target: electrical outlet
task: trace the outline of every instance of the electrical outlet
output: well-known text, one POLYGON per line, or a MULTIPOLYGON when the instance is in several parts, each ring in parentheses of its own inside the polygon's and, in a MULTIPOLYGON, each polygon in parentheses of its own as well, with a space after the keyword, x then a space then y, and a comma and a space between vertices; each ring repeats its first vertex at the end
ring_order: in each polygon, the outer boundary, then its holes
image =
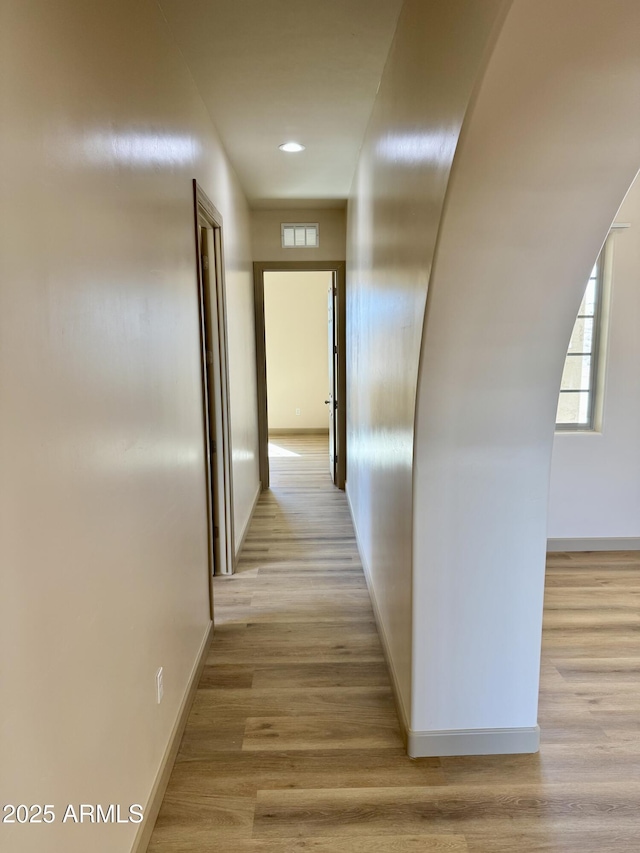
POLYGON ((300 416, 301 412, 300 408, 296 408, 295 412, 296 416, 300 416))
POLYGON ((160 667, 157 672, 156 677, 157 699, 157 703, 160 704, 163 698, 164 693, 163 674, 163 669, 164 668, 160 667))

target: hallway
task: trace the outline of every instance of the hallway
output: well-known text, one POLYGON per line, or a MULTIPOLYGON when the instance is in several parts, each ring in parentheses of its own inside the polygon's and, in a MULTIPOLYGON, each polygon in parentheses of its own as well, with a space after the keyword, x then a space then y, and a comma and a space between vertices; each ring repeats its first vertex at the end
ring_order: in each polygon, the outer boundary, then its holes
MULTIPOLYGON (((250 850, 280 851, 297 849, 295 839, 302 831, 283 816, 289 807, 289 788, 311 791, 389 785, 428 785, 441 780, 437 761, 411 763, 405 756, 386 668, 357 551, 345 495, 330 483, 327 441, 314 435, 271 439, 271 488, 260 497, 235 577, 215 579, 216 632, 159 820, 149 850, 153 851, 250 850)), ((345 840, 340 838, 322 850, 341 850, 345 840)))
POLYGON ((388 676, 355 543, 345 495, 329 482, 326 443, 314 436, 276 438, 271 461, 272 489, 261 496, 235 577, 215 581, 216 633, 150 847, 150 853, 302 853, 429 853, 433 851, 492 853, 636 852, 640 821, 639 653, 636 633, 640 630, 638 553, 551 556, 548 572, 540 718, 543 744, 541 754, 410 760, 404 753, 388 676))

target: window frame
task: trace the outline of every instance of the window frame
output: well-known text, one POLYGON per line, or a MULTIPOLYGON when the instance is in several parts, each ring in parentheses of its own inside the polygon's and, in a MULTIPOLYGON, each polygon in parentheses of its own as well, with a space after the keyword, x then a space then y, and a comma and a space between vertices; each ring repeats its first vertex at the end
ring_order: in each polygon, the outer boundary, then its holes
MULTIPOLYGON (((593 315, 578 314, 571 333, 572 337, 576 322, 580 319, 593 319, 592 339, 590 356, 591 358, 588 390, 588 415, 585 423, 559 423, 556 419, 555 432, 596 432, 596 416, 597 398, 599 387, 599 374, 601 367, 601 349, 604 293, 606 282, 605 273, 610 249, 611 235, 610 231, 596 260, 595 266, 597 271, 596 277, 595 308, 593 315)), ((558 403, 562 394, 578 394, 586 392, 559 388, 558 403)), ((569 357, 576 357, 577 353, 570 356, 569 351, 569 343, 563 366, 563 375, 569 357)), ((587 289, 591 276, 589 276, 581 302, 587 289)))

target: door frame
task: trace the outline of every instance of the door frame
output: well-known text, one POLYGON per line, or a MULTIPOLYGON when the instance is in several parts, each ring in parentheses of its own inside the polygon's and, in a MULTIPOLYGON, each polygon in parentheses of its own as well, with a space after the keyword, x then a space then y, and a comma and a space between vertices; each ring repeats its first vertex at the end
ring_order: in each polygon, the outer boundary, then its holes
POLYGON ((345 490, 347 461, 346 448, 346 261, 274 262, 254 262, 254 293, 258 416, 260 478, 263 490, 269 488, 268 427, 264 292, 264 272, 333 272, 336 289, 336 315, 334 319, 336 326, 337 354, 336 379, 337 396, 335 412, 336 422, 336 487, 345 490))
POLYGON ((197 281, 200 328, 201 380, 203 408, 203 438, 205 455, 207 520, 209 544, 209 578, 211 611, 213 617, 213 590, 212 575, 217 574, 231 575, 235 569, 233 485, 229 392, 226 295, 222 216, 194 178, 193 195, 197 281), (201 228, 211 232, 214 265, 209 264, 209 275, 203 277, 201 263, 201 228), (216 350, 208 360, 205 345, 207 331, 211 332, 210 339, 216 350))

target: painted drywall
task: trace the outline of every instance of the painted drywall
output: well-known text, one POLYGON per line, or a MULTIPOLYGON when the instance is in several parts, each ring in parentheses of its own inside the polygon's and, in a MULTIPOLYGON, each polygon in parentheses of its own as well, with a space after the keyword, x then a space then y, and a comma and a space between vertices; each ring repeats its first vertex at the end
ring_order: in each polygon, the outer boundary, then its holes
POLYGON ((636 180, 616 217, 616 221, 629 224, 629 229, 613 231, 608 248, 611 266, 609 311, 605 330, 607 345, 604 360, 604 384, 602 423, 597 432, 557 432, 554 439, 550 489, 548 533, 550 538, 640 538, 640 373, 637 368, 640 363, 640 286, 640 180, 636 180))
POLYGON ((258 483, 249 212, 205 109, 155 2, 4 1, 0 31, 0 101, 2 105, 0 227, 0 534, 2 686, 0 709, 0 798, 3 803, 54 804, 58 817, 54 824, 0 825, 0 849, 14 852, 129 853, 136 826, 61 823, 66 804, 146 803, 209 621, 199 337, 191 179, 196 177, 224 216, 237 528, 246 514, 258 483), (164 701, 156 705, 155 675, 164 666, 164 701))
POLYGON ((347 491, 369 584, 378 609, 383 635, 407 724, 411 703, 412 587, 412 485, 415 403, 421 337, 428 283, 446 188, 461 126, 487 42, 503 5, 499 2, 472 2, 461 0, 436 5, 408 0, 403 9, 360 157, 348 210, 347 313, 347 428, 348 452, 347 491))
POLYGON ((563 0, 515 0, 506 18, 463 130, 449 187, 430 284, 423 341, 417 406, 414 507, 414 635, 412 728, 422 731, 530 728, 536 725, 549 480, 558 392, 567 346, 587 276, 640 163, 640 54, 636 35, 640 29, 640 5, 634 0, 563 0))
POLYGON ((269 430, 329 429, 328 407, 325 403, 329 393, 328 342, 328 292, 332 286, 332 272, 264 272, 265 341, 266 345, 268 420, 269 430))
POLYGON ((346 209, 317 209, 293 209, 255 210, 251 211, 251 225, 253 256, 255 260, 272 262, 281 261, 289 262, 332 261, 343 261, 346 257, 346 209), (282 248, 281 223, 300 223, 314 222, 319 224, 319 248, 287 249, 282 248))

